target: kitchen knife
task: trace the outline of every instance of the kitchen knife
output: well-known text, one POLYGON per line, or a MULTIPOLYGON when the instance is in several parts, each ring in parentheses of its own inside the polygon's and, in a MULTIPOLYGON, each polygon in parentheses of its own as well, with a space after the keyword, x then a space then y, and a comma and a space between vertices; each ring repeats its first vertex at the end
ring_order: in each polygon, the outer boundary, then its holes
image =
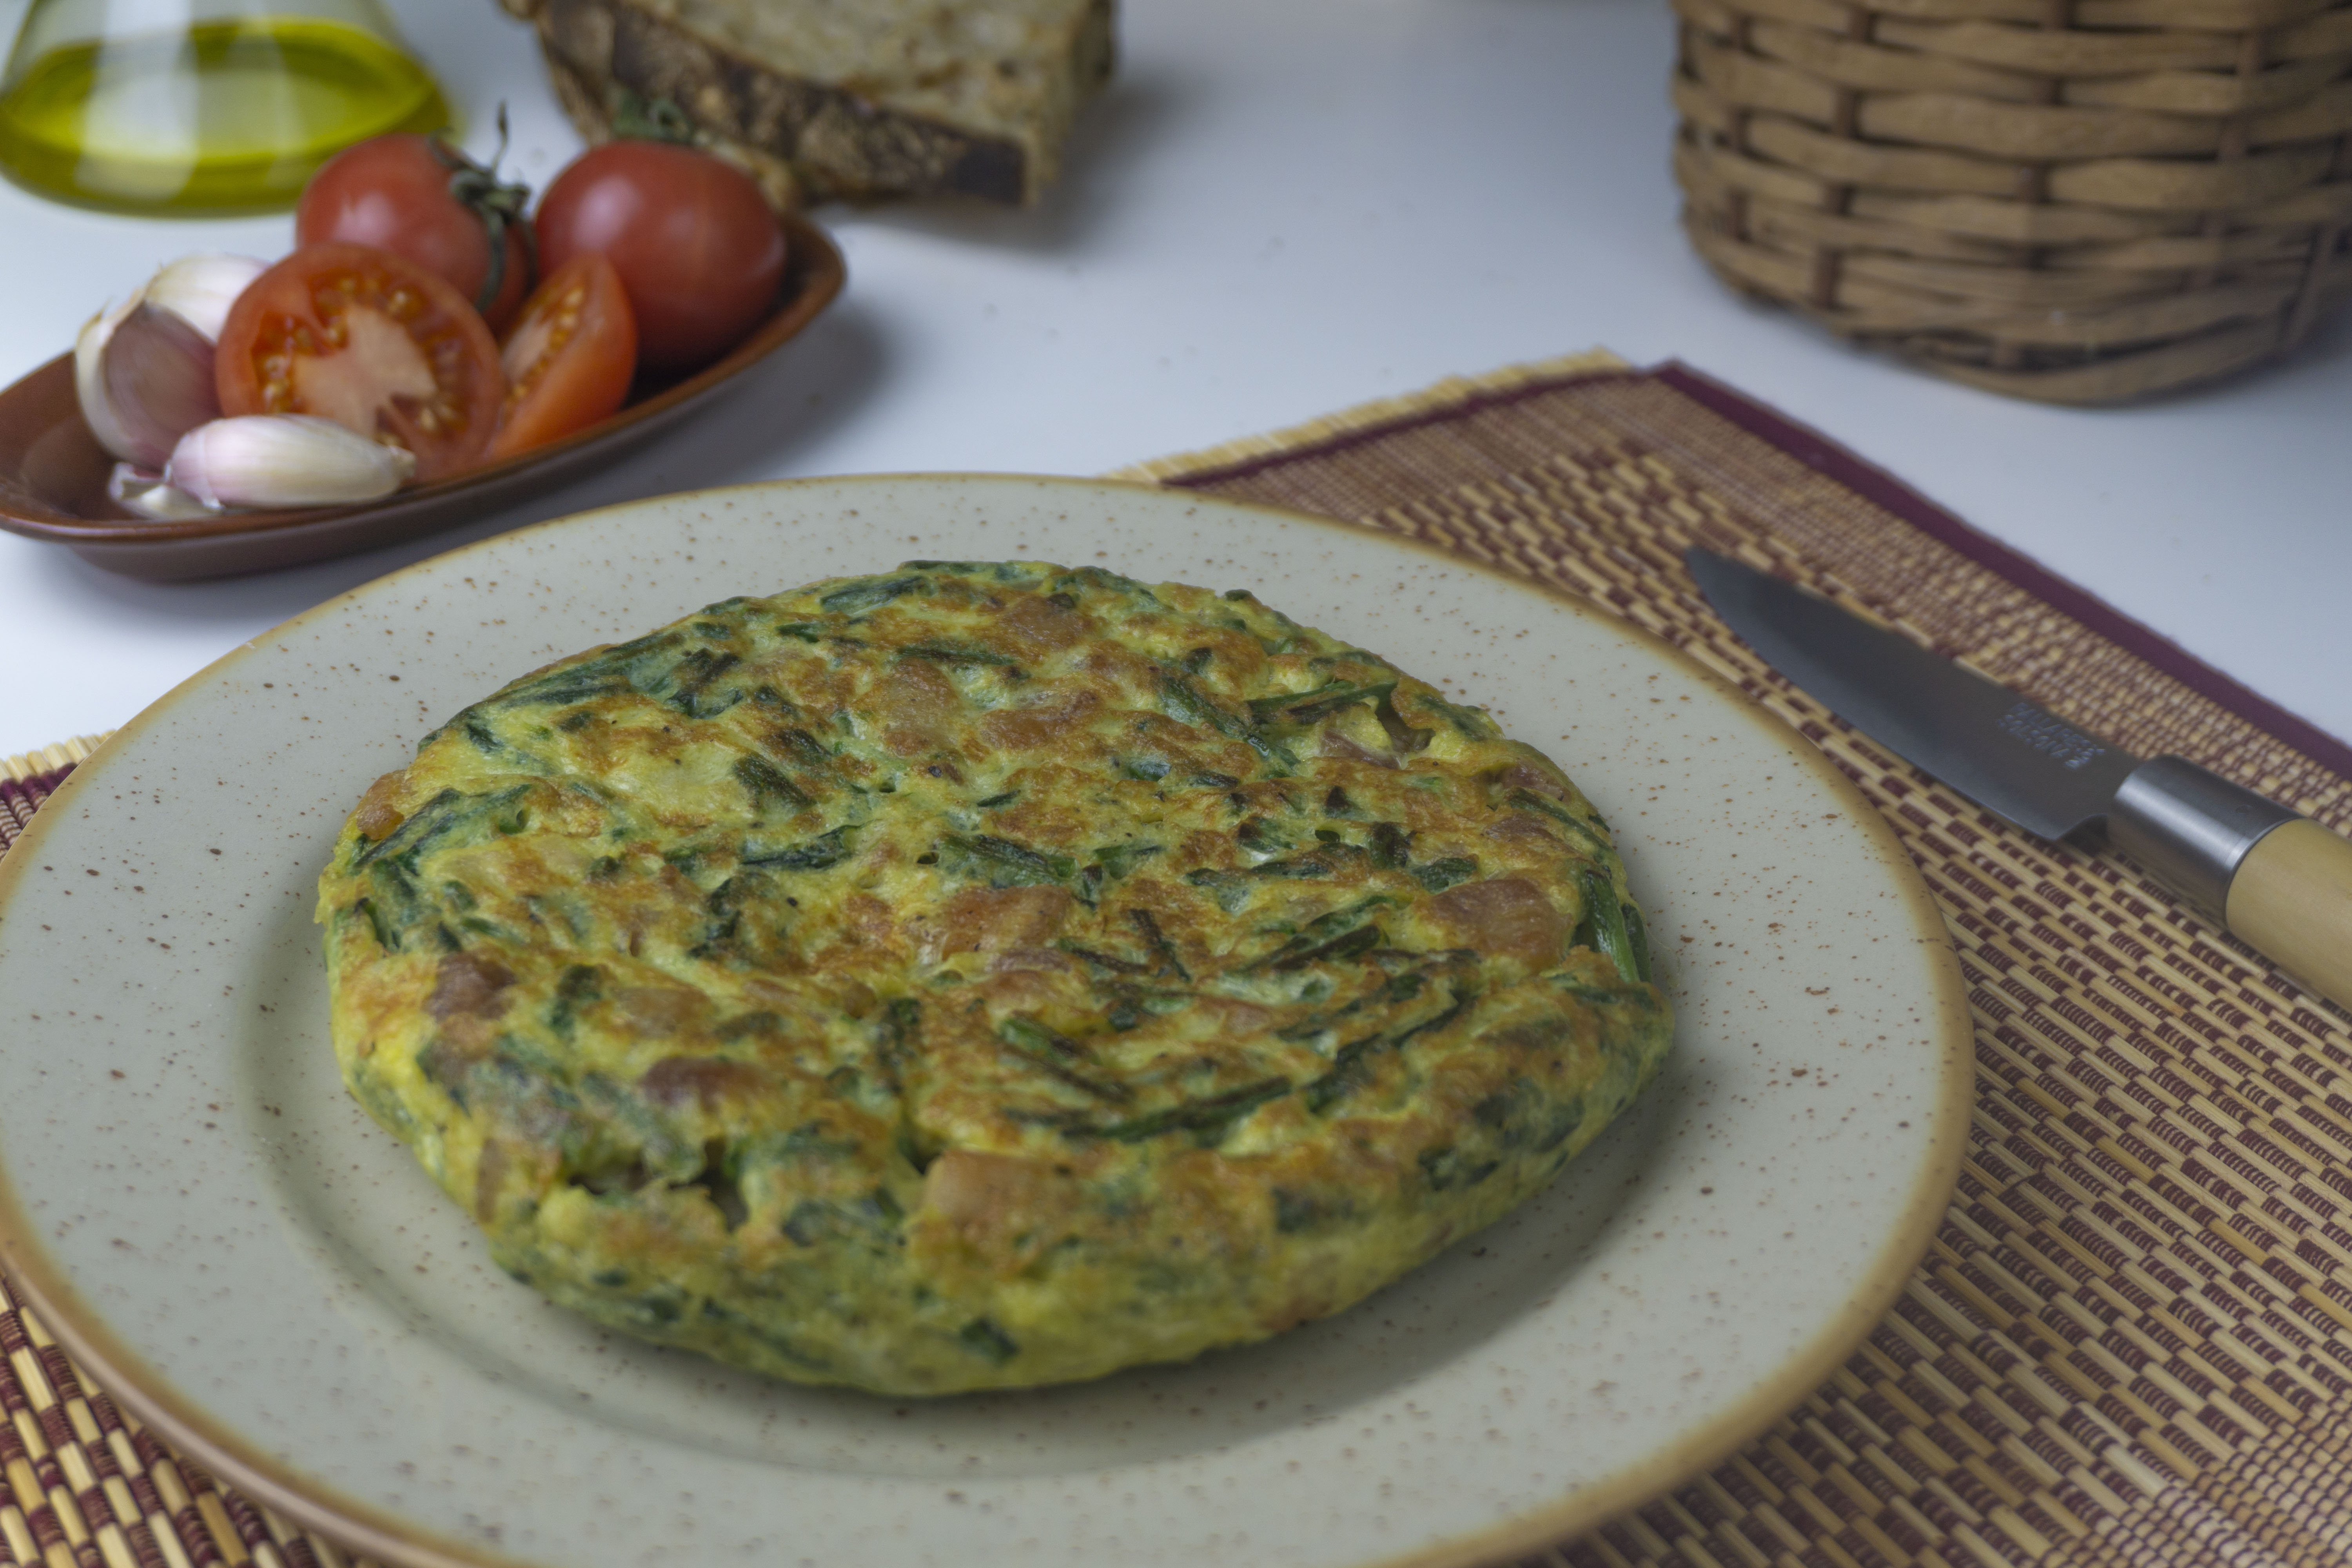
POLYGON ((2161 881, 2224 921, 2228 929, 2338 1005, 2352 1006, 2352 841, 2177 755, 2141 760, 2065 722, 2004 688, 1785 581, 1696 546, 1685 560, 1708 601, 1732 630, 1793 682, 1858 730, 1992 812, 2031 833, 2053 840, 2102 823, 2109 840, 2161 881))

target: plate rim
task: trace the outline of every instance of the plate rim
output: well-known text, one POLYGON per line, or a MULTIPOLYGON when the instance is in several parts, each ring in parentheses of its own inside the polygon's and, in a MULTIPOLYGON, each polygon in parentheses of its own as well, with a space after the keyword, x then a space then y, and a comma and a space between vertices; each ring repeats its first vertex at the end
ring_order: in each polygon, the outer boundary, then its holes
MULTIPOLYGON (((1768 1429, 1831 1376, 1895 1303, 1940 1226, 1959 1176, 1974 1104, 1974 1026, 1949 931, 1922 876, 1885 816, 1824 753, 1737 685, 1654 632, 1569 591, 1412 538, 1292 509, 1194 495, 1200 504, 1265 513, 1370 538, 1550 599, 1680 666, 1825 784, 1885 863, 1921 941, 1934 994, 1927 1028, 1943 1059, 1922 1174, 1856 1289, 1781 1363, 1712 1421, 1641 1460, 1540 1508, 1394 1555, 1363 1559, 1357 1568, 1463 1568, 1536 1550, 1602 1525, 1713 1468, 1768 1429)), ((96 1385, 211 1471, 295 1522, 394 1568, 536 1568, 530 1560, 455 1540, 309 1477, 255 1446, 166 1377, 116 1333, 40 1241, 0 1150, 0 1256, 15 1292, 96 1385)), ((1001 472, 915 471, 766 480, 640 498, 534 523, 444 552, 341 593, 224 653, 141 710, 71 773, 0 862, 0 930, 38 847, 84 787, 174 705, 287 634, 431 565, 612 512, 703 500, 867 484, 1047 485, 1171 497, 1170 487, 1141 481, 1001 472)))

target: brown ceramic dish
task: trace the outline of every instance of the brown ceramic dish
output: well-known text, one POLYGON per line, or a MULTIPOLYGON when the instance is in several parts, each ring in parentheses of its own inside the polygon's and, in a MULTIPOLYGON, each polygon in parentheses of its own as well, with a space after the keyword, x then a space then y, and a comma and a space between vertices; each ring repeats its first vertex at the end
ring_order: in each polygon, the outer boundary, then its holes
POLYGON ((798 334, 838 293, 845 278, 843 258, 823 231, 796 216, 785 217, 789 258, 776 308, 766 321, 724 358, 683 381, 644 388, 616 415, 571 437, 499 462, 358 506, 239 512, 169 522, 135 518, 109 500, 105 489, 113 460, 89 434, 76 400, 71 353, 64 353, 0 392, 0 529, 67 546, 96 566, 151 581, 184 581, 272 570, 343 555, 446 528, 602 466, 682 418, 798 334))

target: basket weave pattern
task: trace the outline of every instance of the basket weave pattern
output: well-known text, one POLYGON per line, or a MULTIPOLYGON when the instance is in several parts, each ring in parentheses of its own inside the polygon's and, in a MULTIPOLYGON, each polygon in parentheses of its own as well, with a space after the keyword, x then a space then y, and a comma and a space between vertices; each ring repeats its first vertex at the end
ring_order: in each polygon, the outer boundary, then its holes
POLYGON ((2352 289, 2352 0, 1675 0, 1682 41, 1674 94, 1682 122, 1675 159, 1689 237, 1710 266, 1739 289, 1795 308, 1843 334, 1885 343, 1950 376, 2013 395, 2076 405, 2119 402, 2221 375, 2289 349, 2352 289))

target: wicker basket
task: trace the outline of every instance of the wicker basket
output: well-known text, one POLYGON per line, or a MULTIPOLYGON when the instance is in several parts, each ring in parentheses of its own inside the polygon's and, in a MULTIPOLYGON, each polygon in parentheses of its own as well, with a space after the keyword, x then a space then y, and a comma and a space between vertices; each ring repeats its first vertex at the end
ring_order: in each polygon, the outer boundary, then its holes
POLYGON ((2065 404, 2110 404, 2219 376, 2288 349, 2352 288, 2352 0, 1674 0, 1681 20, 1676 164, 1688 234, 1706 261, 1736 288, 1801 310, 1841 333, 1888 345, 1952 377, 2006 393, 2065 404))

